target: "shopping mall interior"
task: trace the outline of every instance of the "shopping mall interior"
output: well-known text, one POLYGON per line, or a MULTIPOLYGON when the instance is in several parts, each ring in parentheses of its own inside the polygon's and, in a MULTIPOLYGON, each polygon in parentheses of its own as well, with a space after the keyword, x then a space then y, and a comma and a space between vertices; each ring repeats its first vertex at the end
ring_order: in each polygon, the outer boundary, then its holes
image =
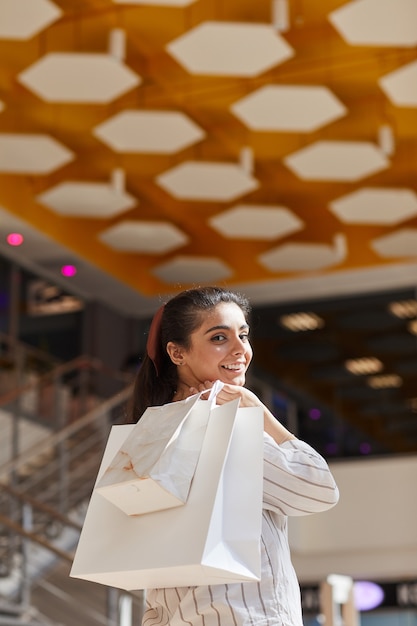
POLYGON ((294 564, 300 582, 305 626, 417 626, 417 167, 417 3, 411 0, 91 0, 0 0, 0 626, 129 626, 140 623, 144 600, 142 591, 125 591, 68 576, 110 427, 124 423, 135 373, 140 369, 152 317, 159 306, 181 290, 200 285, 223 285, 246 295, 251 303, 251 341, 255 355, 246 381, 283 424, 327 459, 341 491, 339 505, 322 515, 291 518, 289 532, 294 564), (332 610, 323 605, 329 591, 332 610))

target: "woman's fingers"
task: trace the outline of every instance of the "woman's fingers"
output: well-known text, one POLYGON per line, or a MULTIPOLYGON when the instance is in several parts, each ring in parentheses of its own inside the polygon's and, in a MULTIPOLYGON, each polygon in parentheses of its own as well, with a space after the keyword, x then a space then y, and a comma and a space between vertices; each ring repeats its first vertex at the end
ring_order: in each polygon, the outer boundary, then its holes
POLYGON ((242 397, 242 392, 241 394, 243 388, 226 384, 225 383, 220 391, 217 396, 217 404, 222 404, 230 401, 234 399, 242 397))
POLYGON ((210 381, 206 381, 206 382, 199 384, 198 387, 190 387, 189 389, 190 395, 194 395, 198 393, 203 393, 204 396, 204 392, 209 392, 213 385, 214 384, 210 381))
POLYGON ((226 384, 225 384, 220 392, 217 397, 217 404, 223 404, 232 400, 239 398, 241 407, 250 406, 261 406, 262 404, 255 394, 246 388, 244 387, 226 384))

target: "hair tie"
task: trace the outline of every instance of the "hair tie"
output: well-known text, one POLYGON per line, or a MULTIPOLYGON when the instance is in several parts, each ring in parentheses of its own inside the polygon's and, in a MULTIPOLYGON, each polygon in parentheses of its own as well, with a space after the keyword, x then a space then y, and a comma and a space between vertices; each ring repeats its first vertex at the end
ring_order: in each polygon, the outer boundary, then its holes
POLYGON ((156 372, 157 376, 159 376, 160 357, 160 336, 161 322, 164 309, 165 305, 162 305, 155 313, 150 326, 146 347, 147 354, 152 361, 154 365, 156 372))

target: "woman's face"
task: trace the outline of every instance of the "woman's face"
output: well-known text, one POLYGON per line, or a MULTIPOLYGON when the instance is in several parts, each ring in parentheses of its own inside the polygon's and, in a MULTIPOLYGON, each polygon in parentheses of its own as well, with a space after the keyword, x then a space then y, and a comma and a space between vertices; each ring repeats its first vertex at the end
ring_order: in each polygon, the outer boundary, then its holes
MULTIPOLYGON (((249 340, 249 329, 243 313, 239 306, 233 303, 221 303, 203 317, 203 323, 190 337, 190 347, 187 351, 179 347, 178 374, 180 381, 189 386, 195 386, 206 381, 220 380, 225 383, 242 386, 244 385, 246 372, 252 358, 252 350, 249 340)), ((171 358, 175 361, 171 354, 171 358)))

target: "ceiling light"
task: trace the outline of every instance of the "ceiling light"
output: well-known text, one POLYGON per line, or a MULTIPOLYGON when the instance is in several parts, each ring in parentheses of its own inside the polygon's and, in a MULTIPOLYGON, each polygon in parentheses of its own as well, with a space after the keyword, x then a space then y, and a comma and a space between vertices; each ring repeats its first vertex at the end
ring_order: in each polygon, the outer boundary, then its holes
POLYGON ((62 276, 68 277, 72 277, 76 275, 77 271, 75 265, 69 265, 63 265, 61 268, 61 272, 62 276))
POLYGON ((412 411, 417 413, 417 397, 415 397, 409 399, 408 403, 412 411))
POLYGON ((410 321, 407 327, 410 333, 417 335, 417 319, 415 320, 410 321))
POLYGON ((401 377, 395 374, 386 374, 388 375, 372 376, 367 380, 367 384, 374 389, 396 388, 401 386, 403 382, 401 377))
POLYGON ((417 316, 417 301, 414 299, 407 300, 390 302, 389 307, 389 311, 394 315, 402 319, 410 319, 417 316))
POLYGON ((318 316, 314 313, 308 312, 301 312, 287 315, 284 315, 279 318, 280 324, 285 327, 294 332, 306 331, 311 330, 315 330, 324 327, 324 320, 318 316))
POLYGON ((23 242, 24 238, 23 237, 20 233, 11 233, 7 235, 7 243, 12 246, 20 246, 23 242))
POLYGON ((357 375, 361 375, 372 374, 381 371, 383 368, 383 364, 380 360, 375 357, 362 357, 364 358, 350 359, 345 362, 345 366, 347 370, 353 374, 357 375))
POLYGON ((29 282, 27 292, 27 311, 30 316, 37 316, 63 314, 78 311, 84 309, 84 304, 82 300, 74 295, 65 293, 59 286, 50 283, 42 279, 36 279, 29 282))

